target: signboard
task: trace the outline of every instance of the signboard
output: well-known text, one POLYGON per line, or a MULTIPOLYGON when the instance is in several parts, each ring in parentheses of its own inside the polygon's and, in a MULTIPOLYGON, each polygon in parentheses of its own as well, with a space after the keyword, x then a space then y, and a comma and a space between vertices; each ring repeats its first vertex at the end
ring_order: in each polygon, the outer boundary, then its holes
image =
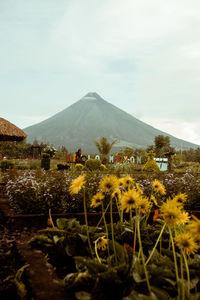
POLYGON ((162 171, 167 171, 168 169, 168 158, 154 158, 154 159, 156 162, 161 172, 162 171))

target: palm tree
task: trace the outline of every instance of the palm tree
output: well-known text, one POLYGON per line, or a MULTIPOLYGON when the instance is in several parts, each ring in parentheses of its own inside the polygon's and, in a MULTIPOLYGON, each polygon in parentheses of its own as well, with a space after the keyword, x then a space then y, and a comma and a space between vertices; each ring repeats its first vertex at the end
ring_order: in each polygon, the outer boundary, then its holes
POLYGON ((118 140, 116 140, 111 143, 108 142, 107 139, 108 138, 102 137, 99 142, 95 139, 94 140, 94 144, 95 142, 96 146, 98 149, 101 156, 102 162, 103 163, 105 164, 108 160, 108 156, 110 152, 112 147, 117 141, 118 140))

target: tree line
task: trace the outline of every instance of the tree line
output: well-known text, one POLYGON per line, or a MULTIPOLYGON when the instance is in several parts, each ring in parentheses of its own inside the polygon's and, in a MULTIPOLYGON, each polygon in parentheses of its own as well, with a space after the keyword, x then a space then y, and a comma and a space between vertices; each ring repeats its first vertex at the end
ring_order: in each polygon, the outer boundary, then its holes
MULTIPOLYGON (((152 150, 155 152, 156 157, 165 157, 175 154, 180 157, 182 161, 191 162, 200 162, 200 146, 196 149, 180 150, 175 150, 170 144, 170 137, 161 135, 159 135, 154 138, 154 144, 149 146, 145 149, 135 149, 127 147, 115 153, 115 155, 126 156, 130 157, 134 155, 141 156, 143 162, 145 162, 147 157, 147 153, 152 150)), ((49 147, 53 150, 53 146, 46 143, 40 143, 36 140, 32 143, 26 143, 26 141, 18 142, 0 142, 0 157, 15 158, 19 158, 24 159, 29 157, 38 159, 40 158, 45 149, 49 147)), ((99 141, 94 140, 94 142, 102 158, 105 162, 112 148, 117 141, 109 142, 106 137, 102 137, 99 141)), ((66 155, 69 152, 65 146, 61 146, 56 150, 55 154, 56 158, 65 159, 66 155)))

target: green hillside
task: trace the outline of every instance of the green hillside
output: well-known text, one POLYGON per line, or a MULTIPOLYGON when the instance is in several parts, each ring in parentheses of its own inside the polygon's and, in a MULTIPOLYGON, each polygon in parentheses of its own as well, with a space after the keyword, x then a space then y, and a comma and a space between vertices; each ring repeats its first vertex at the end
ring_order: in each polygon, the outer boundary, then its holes
POLYGON ((126 146, 136 148, 144 148, 154 143, 154 137, 160 134, 170 136, 171 145, 177 148, 187 149, 190 148, 197 148, 197 145, 178 139, 147 124, 137 119, 131 115, 104 100, 96 93, 89 93, 72 105, 62 111, 42 122, 24 129, 25 132, 28 136, 28 142, 32 142, 36 139, 39 141, 48 142, 52 144, 56 147, 64 145, 70 151, 75 151, 80 147, 84 153, 89 152, 98 152, 93 141, 95 139, 99 139, 104 136, 111 141, 117 139, 118 143, 114 145, 113 150, 118 150, 126 146))

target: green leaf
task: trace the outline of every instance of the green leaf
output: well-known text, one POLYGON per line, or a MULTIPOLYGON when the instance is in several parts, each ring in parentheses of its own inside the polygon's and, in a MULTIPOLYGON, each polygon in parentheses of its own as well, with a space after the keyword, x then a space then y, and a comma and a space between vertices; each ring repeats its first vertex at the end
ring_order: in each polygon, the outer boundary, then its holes
POLYGON ((66 237, 65 242, 65 250, 67 254, 67 255, 71 256, 75 256, 82 255, 83 252, 81 251, 84 251, 85 247, 83 242, 82 239, 79 234, 74 234, 66 237))
POLYGON ((199 277, 196 277, 191 280, 190 281, 190 289, 194 289, 197 285, 199 282, 199 277))
POLYGON ((138 272, 134 272, 132 273, 133 279, 134 279, 136 283, 141 283, 145 281, 145 279, 142 279, 139 273, 138 272))
POLYGON ((78 236, 80 237, 84 244, 86 243, 88 239, 87 236, 88 235, 84 235, 79 233, 78 236))
POLYGON ((168 299, 170 298, 167 292, 162 289, 159 288, 154 286, 151 286, 151 290, 154 292, 158 299, 166 300, 170 300, 168 299))
POLYGON ((69 287, 69 286, 73 285, 74 282, 78 274, 79 273, 70 273, 66 275, 64 279, 64 282, 65 286, 69 287))
POLYGON ((53 238, 54 243, 57 244, 60 239, 60 237, 56 235, 54 235, 53 238))
POLYGON ((71 230, 76 227, 81 225, 79 223, 75 218, 69 219, 64 218, 60 218, 56 220, 57 227, 60 229, 67 230, 71 230))
POLYGON ((47 247, 47 244, 53 244, 53 241, 50 239, 45 235, 38 235, 34 236, 34 237, 30 239, 29 244, 32 246, 42 245, 46 245, 47 247))
MULTIPOLYGON (((115 247, 117 256, 119 263, 123 263, 128 261, 128 257, 127 250, 121 245, 117 242, 113 242, 115 243, 115 247)), ((113 245, 112 241, 109 241, 109 245, 111 250, 113 251, 113 245)))
POLYGON ((97 259, 93 259, 80 256, 78 256, 74 257, 74 259, 76 264, 80 264, 87 267, 89 273, 96 273, 94 274, 101 273, 107 271, 107 269, 108 269, 106 265, 100 264, 97 259))
POLYGON ((134 290, 132 290, 132 291, 128 296, 123 298, 123 300, 160 300, 160 298, 156 298, 158 297, 153 293, 152 292, 150 296, 148 295, 140 294, 134 290))
POLYGON ((98 273, 98 277, 107 282, 111 282, 113 283, 115 281, 119 281, 120 279, 117 273, 117 270, 114 268, 111 268, 107 269, 107 271, 99 274, 98 273))
POLYGON ((91 300, 92 299, 92 295, 90 293, 83 291, 77 291, 79 292, 75 292, 76 299, 81 300, 91 300))

